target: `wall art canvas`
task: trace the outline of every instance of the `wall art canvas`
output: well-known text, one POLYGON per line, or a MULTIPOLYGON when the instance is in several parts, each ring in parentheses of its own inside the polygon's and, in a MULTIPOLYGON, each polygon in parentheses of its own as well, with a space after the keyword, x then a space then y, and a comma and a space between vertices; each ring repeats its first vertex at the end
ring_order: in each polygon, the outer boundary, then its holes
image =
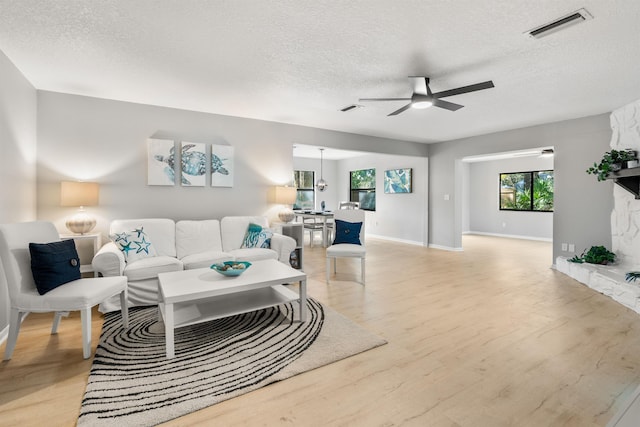
POLYGON ((175 164, 177 160, 175 150, 175 144, 173 140, 152 139, 148 139, 148 178, 147 185, 154 185, 169 186, 175 184, 175 164))
POLYGON ((401 168, 403 169, 386 170, 384 176, 384 193, 412 193, 412 168, 401 168))
POLYGON ((216 187, 233 187, 234 171, 234 147, 223 145, 211 145, 211 186, 216 187))
POLYGON ((181 184, 184 186, 205 186, 207 165, 206 146, 204 143, 181 142, 181 184))

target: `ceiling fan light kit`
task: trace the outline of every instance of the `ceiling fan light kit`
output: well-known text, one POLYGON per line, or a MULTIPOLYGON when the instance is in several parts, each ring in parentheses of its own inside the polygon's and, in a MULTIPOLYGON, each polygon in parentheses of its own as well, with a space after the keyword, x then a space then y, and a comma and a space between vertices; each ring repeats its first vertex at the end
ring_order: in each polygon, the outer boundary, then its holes
POLYGON ((409 101, 409 103, 397 110, 387 115, 392 116, 400 114, 410 108, 421 109, 425 109, 433 106, 452 111, 456 111, 464 106, 462 105, 440 99, 442 98, 482 90, 495 87, 492 81, 488 81, 448 90, 435 93, 432 92, 429 86, 429 78, 422 76, 408 76, 413 87, 413 95, 409 98, 360 98, 358 102, 395 101, 409 101))

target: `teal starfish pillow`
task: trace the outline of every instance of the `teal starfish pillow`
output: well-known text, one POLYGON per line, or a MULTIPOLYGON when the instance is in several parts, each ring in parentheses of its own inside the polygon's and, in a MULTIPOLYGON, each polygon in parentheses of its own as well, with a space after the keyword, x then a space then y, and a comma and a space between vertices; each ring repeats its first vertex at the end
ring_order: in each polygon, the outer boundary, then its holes
POLYGON ((156 250, 141 226, 132 231, 112 234, 109 237, 123 253, 125 257, 125 261, 129 263, 144 258, 157 256, 156 250))

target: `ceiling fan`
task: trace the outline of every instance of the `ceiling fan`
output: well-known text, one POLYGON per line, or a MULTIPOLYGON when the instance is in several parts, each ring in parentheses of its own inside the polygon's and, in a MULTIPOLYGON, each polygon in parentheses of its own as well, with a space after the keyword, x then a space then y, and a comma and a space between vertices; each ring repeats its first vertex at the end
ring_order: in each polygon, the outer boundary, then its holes
MULTIPOLYGON (((361 98, 358 102, 383 101, 410 101, 407 105, 387 115, 392 116, 400 114, 410 108, 414 108, 421 109, 433 106, 445 109, 451 111, 455 111, 463 107, 462 105, 442 100, 441 98, 462 94, 485 89, 494 88, 493 81, 487 81, 480 83, 434 93, 433 94, 429 86, 429 78, 422 76, 408 76, 413 88, 413 95, 409 98, 361 98)), ((348 111, 347 108, 342 111, 348 111)))

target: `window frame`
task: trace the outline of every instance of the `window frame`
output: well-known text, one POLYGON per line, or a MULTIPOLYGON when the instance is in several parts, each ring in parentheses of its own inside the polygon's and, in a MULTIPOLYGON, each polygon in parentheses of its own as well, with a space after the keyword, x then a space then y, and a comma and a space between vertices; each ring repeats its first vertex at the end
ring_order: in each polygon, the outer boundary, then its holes
POLYGON ((315 180, 315 170, 294 170, 293 177, 293 182, 296 187, 296 200, 294 203, 294 208, 304 210, 314 210, 315 208, 316 197, 315 180), (311 173, 311 187, 298 187, 299 180, 297 179, 296 174, 301 172, 304 173, 311 173), (312 195, 311 207, 302 207, 298 205, 298 201, 301 200, 301 194, 309 193, 310 191, 312 195))
POLYGON ((376 189, 377 183, 376 168, 363 168, 365 169, 360 169, 349 171, 349 200, 353 202, 358 202, 360 205, 360 209, 368 211, 376 212, 376 189), (362 172, 363 171, 373 171, 373 187, 359 188, 355 188, 352 186, 354 173, 362 172), (373 208, 369 208, 365 206, 361 202, 361 194, 370 194, 373 193, 373 208))
MULTIPOLYGON (((535 195, 536 181, 537 175, 541 173, 548 173, 551 177, 554 186, 555 183, 555 176, 554 169, 545 169, 543 170, 526 171, 516 172, 511 172, 499 173, 498 179, 499 183, 498 188, 499 186, 498 202, 500 211, 527 212, 554 212, 555 205, 554 200, 554 190, 551 191, 552 197, 552 206, 550 210, 536 209, 535 204, 536 199, 535 195), (522 209, 503 207, 504 192, 503 187, 503 175, 525 175, 529 174, 529 181, 530 185, 528 189, 529 203, 528 209, 522 209)), ((516 197, 518 189, 515 189, 514 198, 516 197)))

